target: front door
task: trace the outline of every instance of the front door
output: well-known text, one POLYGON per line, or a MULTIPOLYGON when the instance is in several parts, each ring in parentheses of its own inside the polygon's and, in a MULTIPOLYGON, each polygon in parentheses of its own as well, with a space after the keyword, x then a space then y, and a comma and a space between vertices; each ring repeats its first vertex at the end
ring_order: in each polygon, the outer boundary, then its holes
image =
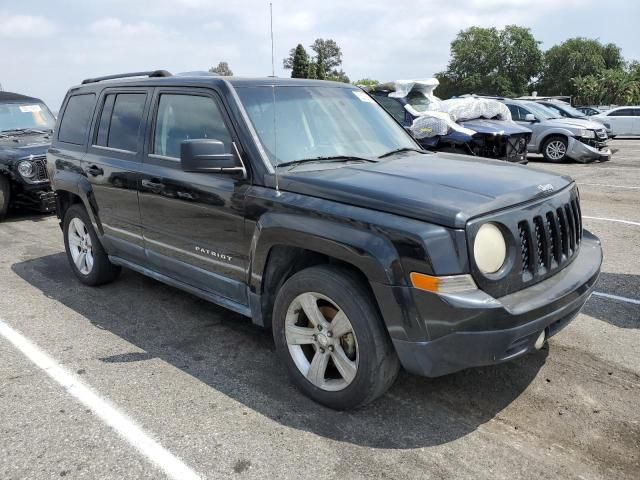
POLYGON ((94 128, 92 129, 87 153, 82 162, 83 169, 91 184, 104 234, 104 241, 115 255, 134 261, 144 260, 144 249, 138 197, 139 169, 141 165, 145 132, 145 119, 152 94, 152 89, 147 88, 105 89, 98 102, 98 113, 94 128))
POLYGON ((222 141, 228 153, 235 152, 238 147, 225 110, 217 94, 208 89, 158 89, 154 97, 154 105, 140 185, 140 204, 147 259, 157 271, 180 281, 239 303, 247 304, 246 283, 250 238, 243 234, 245 193, 249 185, 243 176, 220 173, 196 173, 183 171, 180 162, 180 145, 183 140, 196 139, 214 139, 222 141))

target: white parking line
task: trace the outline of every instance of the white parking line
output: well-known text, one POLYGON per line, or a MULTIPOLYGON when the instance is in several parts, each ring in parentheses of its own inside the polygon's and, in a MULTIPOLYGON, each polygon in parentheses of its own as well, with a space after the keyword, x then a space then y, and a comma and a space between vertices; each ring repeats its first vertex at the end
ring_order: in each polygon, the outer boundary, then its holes
POLYGON ((82 383, 72 374, 0 318, 0 335, 6 339, 26 357, 66 390, 71 395, 88 408, 105 423, 112 428, 132 446, 159 468, 170 478, 178 480, 187 479, 200 479, 200 476, 175 456, 150 437, 147 433, 123 413, 82 383))
POLYGON ((640 187, 636 186, 625 186, 608 184, 594 183, 587 183, 579 182, 579 185, 595 186, 610 187, 614 188, 631 189, 640 189, 640 187))
POLYGON ((638 226, 640 226, 640 222, 636 222, 625 220, 600 217, 584 216, 584 214, 582 218, 587 219, 605 221, 615 222, 620 223, 633 225, 638 226))
POLYGON ((599 292, 593 292, 593 295, 610 299, 616 300, 633 304, 638 305, 640 305, 640 300, 610 294, 599 292))

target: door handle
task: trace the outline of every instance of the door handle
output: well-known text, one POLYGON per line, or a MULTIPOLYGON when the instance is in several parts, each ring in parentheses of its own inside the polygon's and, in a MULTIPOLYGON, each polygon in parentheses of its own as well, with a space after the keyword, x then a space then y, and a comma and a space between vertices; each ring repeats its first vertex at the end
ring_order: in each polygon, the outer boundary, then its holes
POLYGON ((87 170, 87 173, 93 176, 103 175, 104 174, 104 170, 101 168, 95 165, 91 165, 87 170))

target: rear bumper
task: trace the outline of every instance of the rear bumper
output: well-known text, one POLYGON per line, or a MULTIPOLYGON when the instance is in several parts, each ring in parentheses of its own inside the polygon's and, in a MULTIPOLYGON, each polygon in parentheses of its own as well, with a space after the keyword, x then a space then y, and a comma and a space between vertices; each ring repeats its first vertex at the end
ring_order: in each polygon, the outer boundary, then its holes
POLYGON ((549 338, 566 326, 579 312, 591 294, 599 275, 602 257, 599 239, 585 231, 579 254, 572 263, 552 277, 528 288, 498 299, 493 298, 481 291, 464 294, 440 296, 420 291, 412 291, 419 314, 431 339, 427 341, 412 341, 400 338, 392 338, 397 353, 404 368, 414 374, 433 377, 451 373, 465 368, 500 363, 520 356, 534 349, 535 341, 543 330, 549 338))

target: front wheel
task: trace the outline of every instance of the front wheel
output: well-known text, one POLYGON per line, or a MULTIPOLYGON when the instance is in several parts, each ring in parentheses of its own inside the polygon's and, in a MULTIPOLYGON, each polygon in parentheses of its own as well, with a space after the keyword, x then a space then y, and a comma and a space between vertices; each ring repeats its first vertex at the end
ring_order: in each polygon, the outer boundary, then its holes
POLYGON ((95 232, 85 209, 81 204, 73 204, 67 211, 64 218, 64 242, 68 260, 72 269, 79 280, 86 285, 95 286, 111 282, 117 277, 121 269, 110 262, 95 232))
POLYGON ((565 161, 567 157, 566 157, 568 145, 567 139, 563 137, 552 137, 545 141, 543 147, 542 152, 546 160, 553 163, 561 163, 565 161))
POLYGON ((273 332, 277 352, 286 366, 295 385, 312 399, 333 409, 350 409, 367 404, 383 394, 393 383, 399 370, 399 362, 376 306, 375 301, 358 276, 349 271, 331 266, 316 266, 299 272, 286 281, 278 293, 274 307, 273 332))

